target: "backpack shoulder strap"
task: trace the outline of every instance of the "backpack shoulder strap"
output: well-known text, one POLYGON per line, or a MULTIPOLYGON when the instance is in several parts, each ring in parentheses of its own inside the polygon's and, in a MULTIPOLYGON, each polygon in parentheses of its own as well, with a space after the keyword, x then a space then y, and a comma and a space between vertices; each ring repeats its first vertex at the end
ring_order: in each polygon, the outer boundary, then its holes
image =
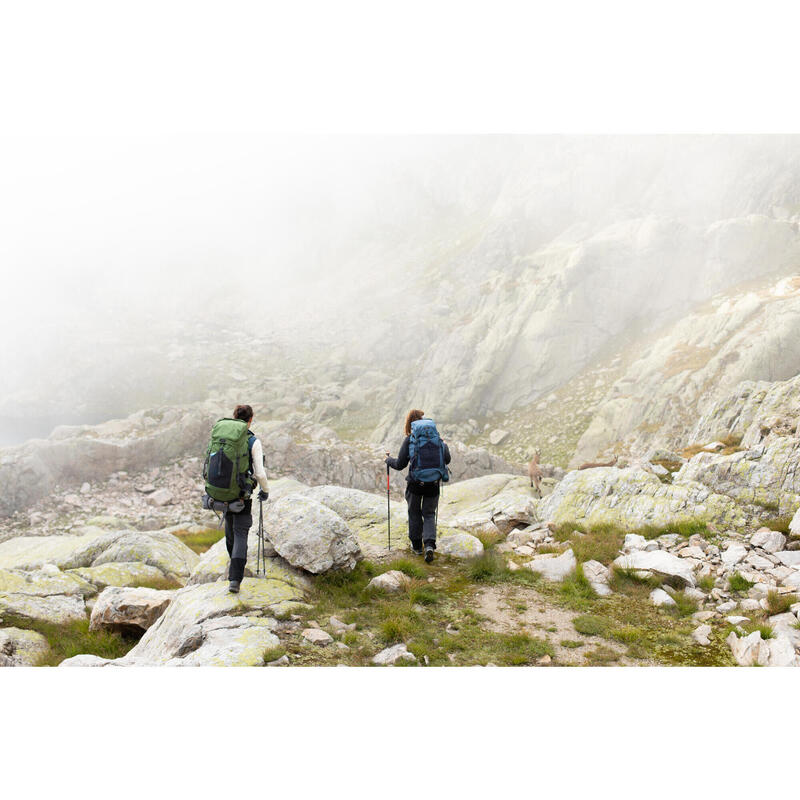
POLYGON ((247 444, 248 448, 249 468, 249 472, 252 473, 254 472, 253 463, 252 450, 257 437, 248 429, 248 442, 247 444))

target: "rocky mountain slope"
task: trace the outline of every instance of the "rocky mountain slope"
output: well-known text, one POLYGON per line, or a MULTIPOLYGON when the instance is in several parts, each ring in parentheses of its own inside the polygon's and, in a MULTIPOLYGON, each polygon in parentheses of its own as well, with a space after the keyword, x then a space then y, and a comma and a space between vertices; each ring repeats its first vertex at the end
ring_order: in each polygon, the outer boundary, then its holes
POLYGON ((792 383, 754 386, 721 406, 697 427, 743 431, 740 449, 714 442, 687 458, 660 449, 630 466, 574 470, 547 483, 541 499, 524 476, 490 474, 455 482, 443 495, 439 516, 439 555, 432 566, 409 559, 402 502, 391 502, 393 548, 389 550, 384 496, 334 485, 309 486, 291 478, 276 479, 264 519, 266 564, 259 571, 256 530, 251 531, 248 571, 239 597, 226 592, 227 553, 194 503, 196 459, 134 476, 115 474, 103 488, 90 486, 77 506, 68 496, 36 502, 28 514, 6 520, 0 550, 0 639, 3 664, 62 663, 67 666, 327 664, 723 664, 800 665, 800 513, 800 495, 792 483, 799 459, 792 383), (64 649, 79 634, 89 650, 64 649), (203 541, 200 556, 186 545, 203 541))

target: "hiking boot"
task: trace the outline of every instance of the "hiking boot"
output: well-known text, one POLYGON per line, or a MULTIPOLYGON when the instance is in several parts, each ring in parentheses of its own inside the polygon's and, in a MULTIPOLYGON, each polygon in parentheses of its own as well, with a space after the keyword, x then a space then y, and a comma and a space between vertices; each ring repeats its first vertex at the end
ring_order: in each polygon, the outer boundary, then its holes
POLYGON ((230 581, 229 586, 229 593, 238 593, 240 589, 240 581, 230 581))
POLYGON ((412 552, 416 555, 423 555, 423 548, 422 544, 417 545, 413 543, 411 545, 412 552))
POLYGON ((425 545, 425 559, 426 563, 431 563, 434 559, 434 553, 435 551, 432 545, 425 545))

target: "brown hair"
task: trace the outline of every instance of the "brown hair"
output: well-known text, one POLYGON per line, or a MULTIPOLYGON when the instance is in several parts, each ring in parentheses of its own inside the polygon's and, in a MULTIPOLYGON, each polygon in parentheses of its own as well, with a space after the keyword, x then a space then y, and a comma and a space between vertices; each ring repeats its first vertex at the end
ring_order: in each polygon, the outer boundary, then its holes
POLYGON ((413 421, 419 420, 424 417, 424 411, 417 409, 413 409, 408 412, 405 422, 405 435, 408 436, 411 434, 411 425, 413 421))
POLYGON ((239 420, 249 421, 253 416, 253 408, 249 405, 237 405, 233 413, 233 418, 239 420))

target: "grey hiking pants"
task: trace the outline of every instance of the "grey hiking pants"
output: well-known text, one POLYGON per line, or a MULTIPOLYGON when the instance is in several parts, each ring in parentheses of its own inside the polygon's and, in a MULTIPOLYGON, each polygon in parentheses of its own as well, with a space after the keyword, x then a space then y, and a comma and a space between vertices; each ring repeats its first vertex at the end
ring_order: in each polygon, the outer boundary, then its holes
POLYGON ((225 518, 225 538, 227 551, 231 560, 229 571, 229 580, 239 582, 243 579, 247 556, 247 540, 249 531, 252 524, 252 501, 247 499, 243 510, 238 513, 226 513, 225 518))
POLYGON ((418 548, 423 545, 431 545, 435 550, 436 544, 436 514, 439 497, 438 493, 434 495, 425 496, 411 493, 407 487, 405 493, 408 509, 409 538, 414 547, 418 548))

